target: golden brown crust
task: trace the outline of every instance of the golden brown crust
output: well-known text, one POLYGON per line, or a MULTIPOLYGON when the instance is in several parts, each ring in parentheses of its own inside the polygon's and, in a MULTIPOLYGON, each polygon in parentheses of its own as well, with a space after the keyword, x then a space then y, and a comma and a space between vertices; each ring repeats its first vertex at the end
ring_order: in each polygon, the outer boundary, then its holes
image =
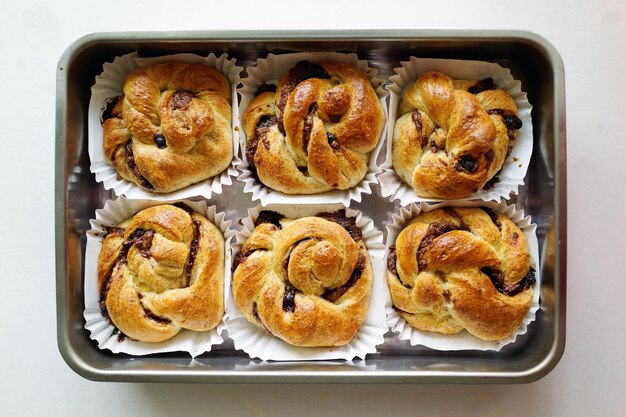
POLYGON ((98 260, 98 278, 102 308, 117 328, 132 339, 149 342, 164 341, 174 336, 183 328, 199 331, 207 331, 217 326, 223 314, 224 241, 220 230, 203 216, 171 205, 161 205, 142 210, 130 219, 119 225, 119 229, 112 231, 104 238, 98 260))
POLYGON ((517 117, 517 108, 513 99, 503 90, 495 88, 488 79, 480 82, 465 80, 454 80, 440 72, 427 72, 420 75, 416 82, 408 86, 403 93, 393 136, 393 166, 399 177, 413 188, 420 197, 452 199, 466 197, 482 188, 501 168, 517 129, 521 128, 521 122, 517 117))
POLYGON ((256 172, 261 182, 270 188, 289 194, 314 194, 336 189, 345 190, 358 184, 366 174, 369 154, 377 145, 384 123, 384 114, 375 92, 366 76, 353 66, 335 62, 322 62, 318 64, 300 63, 279 81, 276 92, 265 92, 253 99, 242 118, 243 126, 247 139, 247 149, 248 163, 256 172))
POLYGON ((395 255, 391 253, 387 278, 394 306, 411 326, 420 330, 451 334, 467 329, 471 334, 484 340, 498 340, 510 336, 521 324, 530 307, 533 292, 534 274, 530 266, 530 260, 525 235, 513 222, 504 215, 480 208, 445 208, 418 215, 399 234, 395 243, 395 255))
POLYGON ((307 217, 295 220, 280 220, 281 228, 269 223, 260 223, 242 247, 233 277, 233 297, 237 306, 251 323, 266 329, 271 333, 291 344, 299 346, 339 346, 347 344, 356 333, 365 319, 368 309, 372 279, 372 272, 365 245, 361 239, 355 241, 347 231, 337 223, 318 217, 307 217))
POLYGON ((233 158, 230 94, 229 82, 218 70, 203 65, 178 62, 170 62, 137 69, 128 76, 124 84, 124 95, 114 107, 109 117, 103 123, 105 157, 116 169, 121 177, 151 191, 163 193, 174 191, 214 176, 226 169, 233 158))

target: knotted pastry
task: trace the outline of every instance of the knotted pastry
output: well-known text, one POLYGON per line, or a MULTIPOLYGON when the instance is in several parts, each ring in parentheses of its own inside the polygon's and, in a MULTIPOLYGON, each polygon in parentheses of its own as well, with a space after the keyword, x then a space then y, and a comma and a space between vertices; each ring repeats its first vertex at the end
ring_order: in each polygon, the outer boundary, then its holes
POLYGON ((530 307, 535 280, 534 271, 530 266, 530 257, 525 236, 519 228, 507 217, 485 208, 445 208, 417 215, 398 236, 389 253, 387 279, 394 306, 409 325, 419 330, 453 334, 465 329, 474 336, 484 340, 496 340, 508 337, 520 326, 530 307))
POLYGON ((513 99, 506 91, 496 88, 491 78, 480 81, 454 80, 439 72, 426 72, 421 74, 415 83, 409 85, 403 92, 393 136, 393 165, 396 173, 422 197, 452 199, 465 197, 481 189, 501 168, 515 138, 516 131, 521 128, 522 122, 517 116, 517 107, 513 99))
POLYGON ((247 137, 246 156, 250 168, 263 184, 275 190, 288 194, 314 194, 336 189, 345 190, 358 184, 367 173, 369 154, 377 145, 384 123, 384 114, 375 92, 366 76, 354 66, 337 62, 323 62, 313 64, 303 61, 282 78, 276 87, 268 85, 261 88, 246 110, 242 119, 244 131, 247 137))
POLYGON ((135 340, 150 342, 164 341, 174 336, 183 328, 199 331, 206 331, 216 327, 223 315, 224 240, 220 230, 204 217, 192 211, 185 204, 156 206, 140 211, 130 219, 109 230, 103 241, 98 260, 98 278, 100 293, 100 307, 122 333, 135 340))
POLYGON ((151 191, 162 193, 174 191, 217 175, 227 168, 233 156, 232 143, 231 108, 229 103, 231 96, 229 83, 223 75, 215 69, 204 65, 179 62, 170 62, 137 69, 128 76, 123 87, 123 96, 109 104, 109 109, 103 114, 104 149, 105 157, 115 168, 121 177, 151 191))
POLYGON ((293 345, 302 346, 339 346, 347 344, 358 330, 365 319, 368 308, 372 281, 372 273, 365 245, 361 233, 353 218, 346 218, 344 211, 333 213, 321 213, 316 216, 290 220, 275 212, 262 211, 255 222, 255 229, 236 256, 233 266, 233 295, 235 303, 250 322, 267 330, 274 335, 293 345))

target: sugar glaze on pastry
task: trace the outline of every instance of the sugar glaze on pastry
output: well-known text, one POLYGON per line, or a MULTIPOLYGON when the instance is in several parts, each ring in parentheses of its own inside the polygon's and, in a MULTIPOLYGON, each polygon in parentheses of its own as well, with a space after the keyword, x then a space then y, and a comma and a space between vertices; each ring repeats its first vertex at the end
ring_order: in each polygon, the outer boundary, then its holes
POLYGON ((346 217, 345 212, 325 213, 298 219, 287 219, 278 213, 270 211, 262 211, 255 222, 255 229, 236 256, 233 265, 233 296, 236 305, 250 322, 295 346, 339 346, 347 344, 354 336, 364 321, 368 310, 372 280, 372 272, 366 248, 354 218, 346 217))
POLYGON ((530 266, 530 258, 525 235, 508 217, 485 208, 445 208, 419 214, 399 234, 388 255, 388 266, 387 279, 394 307, 409 325, 419 330, 450 334, 454 334, 466 329, 470 334, 487 341, 502 339, 512 335, 521 324, 530 307, 535 279, 534 271, 530 266))
POLYGON ((416 81, 408 86, 403 92, 393 133, 392 156, 394 170, 402 180, 414 189, 420 197, 448 199, 464 198, 479 190, 499 172, 514 141, 517 130, 521 128, 522 122, 517 116, 517 107, 511 96, 505 91, 496 87, 491 78, 480 81, 464 80, 454 80, 441 72, 423 72, 416 81))
POLYGON ((369 155, 378 143, 384 123, 384 114, 376 94, 367 77, 358 69, 348 64, 336 62, 322 62, 314 64, 302 61, 280 80, 277 86, 264 86, 259 90, 242 117, 243 126, 246 137, 246 157, 250 168, 267 187, 288 194, 315 194, 335 189, 344 190, 357 185, 367 174, 369 155))
POLYGON ((111 102, 103 115, 103 142, 106 159, 114 166, 120 177, 132 182, 147 190, 160 193, 172 192, 217 175, 229 166, 233 156, 231 112, 231 94, 229 82, 218 70, 204 65, 179 62, 169 62, 136 69, 125 80, 122 96, 111 102))
POLYGON ((102 243, 102 248, 98 258, 98 278, 100 293, 100 306, 103 312, 123 334, 135 340, 149 342, 159 342, 172 338, 183 328, 199 331, 207 331, 217 326, 224 313, 223 290, 224 268, 224 241, 220 230, 206 218, 181 203, 176 205, 161 205, 144 209, 116 227, 110 228, 102 243))

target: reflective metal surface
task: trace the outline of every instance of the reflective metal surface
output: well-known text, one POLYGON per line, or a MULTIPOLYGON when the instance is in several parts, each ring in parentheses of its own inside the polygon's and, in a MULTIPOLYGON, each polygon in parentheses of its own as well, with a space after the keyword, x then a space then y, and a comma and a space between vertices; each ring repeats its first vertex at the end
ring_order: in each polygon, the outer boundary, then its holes
MULTIPOLYGON (((63 357, 72 369, 88 379, 118 381, 215 382, 273 382, 436 383, 531 382, 547 374, 559 361, 565 345, 566 241, 565 99, 563 64, 557 52, 543 39, 527 32, 403 30, 399 31, 242 32, 101 33, 89 35, 72 44, 61 58, 57 70, 56 161, 56 256, 58 346, 63 357), (527 334, 499 352, 440 352, 410 345, 388 333, 378 353, 353 363, 335 362, 266 363, 249 359, 245 353, 234 350, 231 340, 194 360, 186 354, 157 354, 146 357, 132 357, 99 350, 83 327, 83 263, 88 221, 111 195, 90 174, 87 150, 87 112, 91 86, 103 63, 125 53, 136 51, 143 57, 182 52, 203 54, 226 51, 242 66, 254 65, 256 59, 271 52, 296 51, 351 51, 368 60, 384 79, 393 73, 392 69, 411 56, 482 60, 496 62, 511 69, 514 77, 521 80, 533 108, 534 149, 525 184, 513 201, 531 215, 538 228, 542 266, 541 307, 527 334), (545 240, 552 226, 555 239, 545 240)), ((236 181, 232 186, 210 200, 240 227, 238 220, 246 215, 246 209, 256 205, 236 181)), ((380 229, 384 230, 383 223, 398 206, 380 197, 380 189, 376 186, 373 194, 351 205, 373 218, 380 229)))

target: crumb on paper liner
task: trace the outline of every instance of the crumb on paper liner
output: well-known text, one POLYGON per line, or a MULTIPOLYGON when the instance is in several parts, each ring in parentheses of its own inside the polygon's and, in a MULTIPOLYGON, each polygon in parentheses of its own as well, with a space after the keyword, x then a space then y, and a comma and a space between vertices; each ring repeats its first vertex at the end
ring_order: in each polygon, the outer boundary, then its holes
POLYGON ((397 112, 403 91, 407 86, 415 81, 421 73, 433 70, 439 71, 455 79, 480 80, 491 77, 496 85, 510 94, 518 108, 518 116, 522 122, 522 127, 518 132, 511 153, 505 160, 501 170, 493 177, 497 179, 490 188, 480 190, 460 200, 470 200, 497 201, 509 199, 511 194, 517 194, 519 187, 524 184, 524 180, 531 158, 533 147, 532 119, 531 115, 532 107, 529 102, 526 93, 522 91, 521 82, 513 78, 510 70, 494 63, 479 61, 421 58, 411 57, 409 61, 402 62, 400 67, 393 70, 397 73, 389 78, 391 83, 385 87, 389 91, 388 128, 385 140, 386 157, 382 167, 383 173, 378 176, 381 188, 381 195, 392 200, 399 199, 402 206, 418 202, 439 202, 447 200, 418 196, 412 187, 404 182, 394 171, 392 160, 392 144, 397 112))
POLYGON ((182 351, 187 352, 194 357, 211 350, 212 346, 223 343, 222 333, 226 328, 224 315, 217 327, 209 331, 201 332, 183 329, 173 338, 158 343, 136 341, 128 338, 120 340, 114 326, 109 319, 104 317, 100 309, 97 272, 97 261, 102 244, 103 226, 114 226, 130 218, 138 212, 149 207, 182 201, 194 211, 204 216, 222 232, 225 244, 224 275, 224 305, 225 309, 230 289, 230 272, 231 256, 230 243, 236 232, 230 228, 232 222, 225 219, 225 213, 216 211, 216 206, 208 206, 205 201, 197 202, 186 200, 174 200, 167 202, 162 201, 134 200, 119 197, 114 200, 108 200, 102 209, 96 210, 96 218, 90 220, 91 228, 87 233, 87 243, 85 255, 84 296, 85 307, 84 316, 86 323, 84 328, 90 332, 90 338, 96 341, 100 349, 107 349, 114 353, 124 353, 137 356, 159 353, 182 351))
MULTIPOLYGON (((388 327, 393 331, 400 340, 408 340, 412 346, 420 345, 433 349, 443 351, 473 350, 498 351, 508 344, 514 343, 518 336, 527 333, 529 324, 535 320, 537 311, 540 306, 541 273, 540 268, 538 242, 536 234, 536 224, 532 223, 530 216, 525 216, 523 211, 518 209, 513 205, 508 205, 504 202, 464 201, 456 201, 428 205, 424 203, 415 203, 401 209, 392 215, 386 226, 387 231, 386 254, 389 254, 389 247, 394 244, 398 235, 408 224, 415 217, 422 212, 429 212, 444 207, 487 207, 510 218, 521 230, 527 239, 529 252, 531 258, 530 266, 535 269, 536 282, 533 287, 533 295, 530 307, 521 325, 510 337, 495 341, 484 341, 472 335, 465 330, 453 335, 446 335, 433 332, 421 331, 410 326, 405 320, 393 307, 392 299, 387 285, 385 285, 385 307, 388 327)), ((385 263, 385 282, 386 284, 387 267, 385 263)))
MULTIPOLYGON (((384 246, 381 232, 375 228, 373 221, 358 211, 347 208, 346 216, 355 217, 357 226, 361 229, 372 269, 373 277, 369 308, 364 322, 351 341, 346 346, 328 347, 303 347, 293 346, 263 329, 249 322, 236 306, 230 290, 226 308, 227 314, 226 322, 228 335, 234 342, 235 349, 245 351, 252 359, 258 358, 264 361, 348 360, 356 358, 364 359, 366 355, 377 352, 376 346, 384 342, 384 335, 388 330, 385 320, 384 270, 384 246)), ((237 253, 246 239, 250 236, 255 227, 253 222, 261 210, 272 209, 290 218, 299 218, 314 215, 321 212, 335 211, 346 208, 339 204, 333 205, 287 206, 256 207, 248 210, 249 215, 242 220, 243 230, 237 233, 236 242, 233 246, 233 254, 237 253)))
POLYGON ((116 58, 111 62, 104 63, 102 73, 95 78, 95 83, 92 87, 88 113, 88 148, 90 159, 90 171, 95 174, 97 182, 101 182, 106 190, 113 189, 116 195, 123 195, 128 198, 166 201, 201 196, 210 199, 212 194, 221 194, 223 186, 232 185, 232 178, 240 174, 236 167, 241 163, 239 156, 239 109, 237 101, 237 87, 240 82, 240 73, 244 68, 235 65, 236 60, 223 53, 218 56, 212 53, 205 57, 189 53, 178 54, 147 58, 140 58, 136 51, 116 58), (134 69, 171 61, 180 61, 195 64, 203 64, 214 68, 223 73, 230 83, 231 89, 231 108, 233 144, 233 159, 228 167, 216 176, 169 193, 153 193, 119 176, 116 170, 106 159, 103 148, 103 133, 101 117, 107 100, 119 96, 122 92, 125 79, 134 69))
MULTIPOLYGON (((368 66, 368 61, 359 59, 355 53, 348 54, 331 52, 302 52, 279 55, 270 54, 264 59, 257 59, 256 66, 246 68, 248 76, 242 80, 242 86, 236 91, 241 95, 240 108, 240 113, 243 114, 254 97, 258 88, 268 82, 275 83, 299 62, 305 60, 310 62, 335 61, 347 63, 355 66, 367 76, 377 95, 385 117, 387 119, 387 104, 388 92, 382 88, 383 80, 377 77, 377 70, 368 66)), ((240 125, 241 142, 241 161, 238 167, 241 172, 238 179, 244 183, 244 192, 251 193, 253 200, 259 200, 263 206, 270 204, 316 204, 339 203, 349 206, 351 200, 361 202, 362 194, 372 194, 371 185, 377 183, 377 175, 382 172, 377 163, 378 156, 383 146, 389 120, 385 120, 378 143, 369 156, 368 170, 362 181, 355 186, 346 190, 333 190, 318 194, 306 195, 290 195, 272 189, 259 182, 248 168, 245 152, 246 140, 242 125, 240 125)))

